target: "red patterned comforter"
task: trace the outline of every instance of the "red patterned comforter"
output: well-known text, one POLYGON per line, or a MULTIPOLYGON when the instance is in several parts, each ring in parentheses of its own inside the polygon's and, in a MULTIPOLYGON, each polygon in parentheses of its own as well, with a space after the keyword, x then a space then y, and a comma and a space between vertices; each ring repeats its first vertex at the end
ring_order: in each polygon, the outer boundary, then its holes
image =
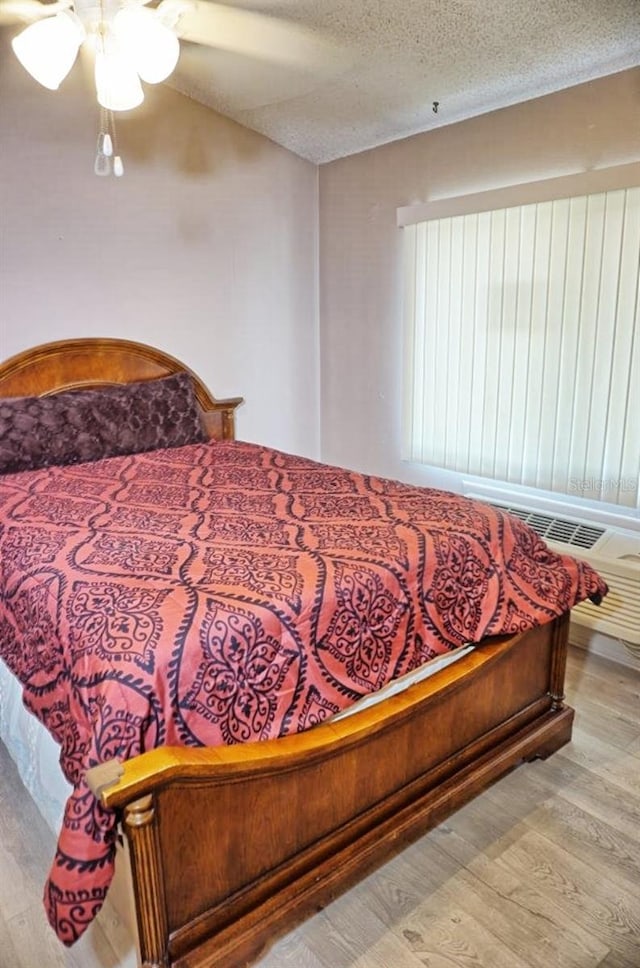
POLYGON ((49 919, 63 942, 73 943, 100 908, 113 873, 115 817, 97 804, 84 782, 85 769, 113 757, 127 758, 158 745, 210 745, 260 740, 303 730, 441 652, 488 635, 514 632, 548 621, 582 599, 602 595, 606 587, 588 565, 556 556, 520 521, 459 496, 364 476, 241 442, 210 443, 0 477, 0 653, 24 686, 24 701, 61 745, 61 766, 72 787, 45 896, 49 919))

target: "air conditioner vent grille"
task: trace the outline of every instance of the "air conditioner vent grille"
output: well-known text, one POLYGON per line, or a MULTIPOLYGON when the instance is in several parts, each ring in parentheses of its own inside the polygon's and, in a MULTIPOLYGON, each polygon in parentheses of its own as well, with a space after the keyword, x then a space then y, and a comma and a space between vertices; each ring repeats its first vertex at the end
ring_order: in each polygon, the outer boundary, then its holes
POLYGON ((546 540, 553 541, 584 549, 590 549, 605 533, 605 529, 595 525, 589 525, 520 508, 491 502, 493 506, 519 518, 535 531, 539 536, 546 540))

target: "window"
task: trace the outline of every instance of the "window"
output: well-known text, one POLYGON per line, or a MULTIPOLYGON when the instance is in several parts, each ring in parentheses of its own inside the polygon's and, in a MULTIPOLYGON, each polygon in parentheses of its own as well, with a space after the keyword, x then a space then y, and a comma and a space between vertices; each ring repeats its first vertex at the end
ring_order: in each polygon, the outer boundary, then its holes
MULTIPOLYGON (((568 197, 544 197, 567 192, 567 178, 525 186, 524 204, 511 204, 511 190, 468 197, 460 213, 460 199, 452 200, 455 214, 441 214, 444 202, 425 207, 437 216, 410 225, 405 213, 406 250, 404 458, 482 477, 598 499, 631 507, 639 507, 640 437, 640 337, 639 316, 640 238, 640 187, 625 186, 568 197)), ((640 165, 624 166, 624 179, 640 181, 640 165)))

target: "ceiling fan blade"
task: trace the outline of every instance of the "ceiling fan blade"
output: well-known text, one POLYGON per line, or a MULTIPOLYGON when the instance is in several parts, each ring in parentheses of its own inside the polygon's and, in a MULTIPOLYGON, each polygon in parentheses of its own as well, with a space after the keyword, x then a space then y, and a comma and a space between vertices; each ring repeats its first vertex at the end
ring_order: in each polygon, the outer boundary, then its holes
POLYGON ((190 43, 183 45, 178 66, 166 83, 175 90, 220 112, 235 117, 241 112, 254 110, 307 94, 318 87, 319 81, 310 71, 302 71, 292 66, 190 43))
POLYGON ((54 15, 68 9, 72 6, 71 0, 61 0, 51 3, 43 3, 38 0, 0 0, 0 26, 19 24, 28 24, 42 18, 54 15))
POLYGON ((159 17, 173 19, 179 38, 201 45, 304 69, 321 69, 331 74, 349 65, 351 59, 339 44, 295 22, 253 11, 206 0, 163 0, 158 9, 159 17))

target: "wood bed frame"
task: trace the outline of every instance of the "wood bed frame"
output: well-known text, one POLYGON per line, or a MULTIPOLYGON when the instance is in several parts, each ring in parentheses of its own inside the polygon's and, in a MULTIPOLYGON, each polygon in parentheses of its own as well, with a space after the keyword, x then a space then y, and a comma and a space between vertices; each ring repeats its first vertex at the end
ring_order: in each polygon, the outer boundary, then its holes
MULTIPOLYGON (((129 845, 141 964, 146 968, 236 968, 250 963, 266 946, 412 840, 434 826, 522 761, 549 755, 571 738, 573 710, 562 703, 569 615, 523 634, 484 641, 478 649, 408 690, 346 718, 283 739, 223 748, 160 748, 90 776, 92 787, 106 807, 118 810, 129 845)), ((188 368, 170 356, 142 344, 112 339, 80 339, 53 343, 23 353, 0 365, 0 397, 48 393, 62 389, 153 378, 188 368)), ((194 374, 199 402, 211 437, 228 439, 234 436, 234 412, 241 399, 215 401, 194 374)))

